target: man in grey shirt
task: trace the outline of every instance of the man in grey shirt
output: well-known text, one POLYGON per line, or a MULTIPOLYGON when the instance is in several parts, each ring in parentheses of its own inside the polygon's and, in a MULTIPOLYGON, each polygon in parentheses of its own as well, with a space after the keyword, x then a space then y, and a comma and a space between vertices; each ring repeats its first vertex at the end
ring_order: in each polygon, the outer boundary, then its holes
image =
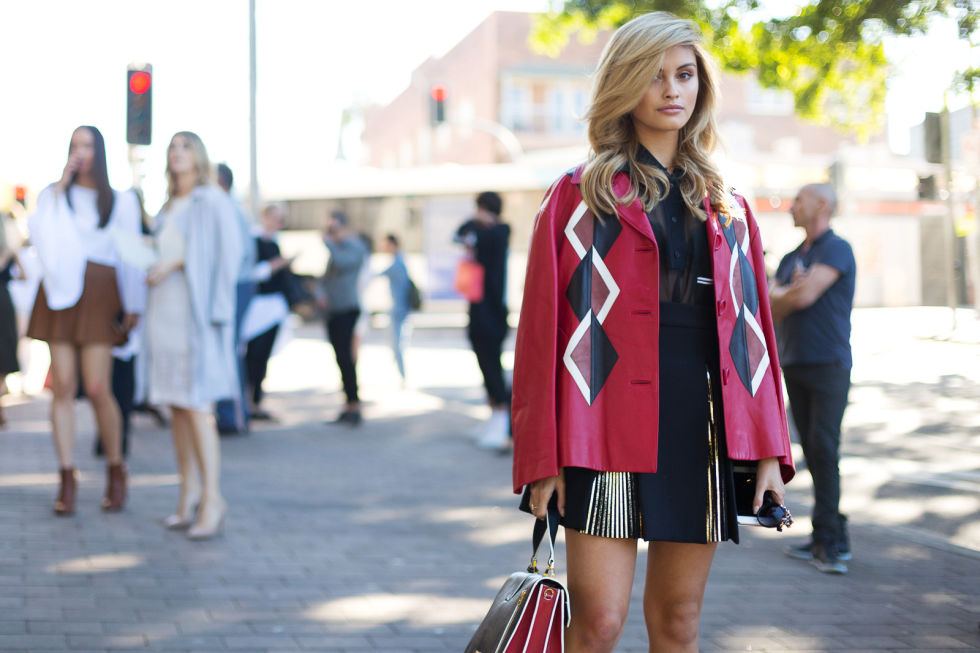
POLYGON ((327 336, 334 349, 337 363, 340 370, 346 401, 345 408, 335 422, 357 427, 362 420, 358 395, 356 368, 352 350, 352 339, 355 326, 361 311, 357 285, 359 273, 368 256, 368 250, 362 241, 351 229, 346 215, 338 210, 330 214, 324 236, 325 244, 329 251, 329 258, 325 273, 321 281, 320 304, 325 313, 327 336))

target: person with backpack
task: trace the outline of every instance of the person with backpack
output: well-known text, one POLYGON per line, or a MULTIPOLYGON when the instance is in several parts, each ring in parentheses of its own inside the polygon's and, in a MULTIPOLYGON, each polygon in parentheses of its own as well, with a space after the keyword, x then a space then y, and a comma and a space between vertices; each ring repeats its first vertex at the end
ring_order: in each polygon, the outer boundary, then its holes
POLYGON ((418 291, 409 276, 398 238, 393 234, 388 234, 385 239, 385 249, 393 258, 391 265, 380 274, 388 278, 392 300, 390 315, 392 335, 391 345, 400 376, 404 385, 406 381, 406 376, 404 360, 404 344, 410 328, 407 323, 407 319, 410 312, 419 308, 421 303, 418 291))

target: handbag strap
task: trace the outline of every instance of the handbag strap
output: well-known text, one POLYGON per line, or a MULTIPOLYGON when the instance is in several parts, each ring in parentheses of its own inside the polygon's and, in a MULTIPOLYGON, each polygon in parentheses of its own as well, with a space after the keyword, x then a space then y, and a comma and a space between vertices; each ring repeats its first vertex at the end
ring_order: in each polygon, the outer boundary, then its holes
POLYGON ((534 573, 539 573, 537 561, 538 552, 546 531, 548 532, 549 554, 548 565, 542 575, 555 577, 554 567, 555 561, 555 545, 559 521, 557 506, 549 505, 544 521, 536 518, 532 538, 532 558, 527 572, 534 573))

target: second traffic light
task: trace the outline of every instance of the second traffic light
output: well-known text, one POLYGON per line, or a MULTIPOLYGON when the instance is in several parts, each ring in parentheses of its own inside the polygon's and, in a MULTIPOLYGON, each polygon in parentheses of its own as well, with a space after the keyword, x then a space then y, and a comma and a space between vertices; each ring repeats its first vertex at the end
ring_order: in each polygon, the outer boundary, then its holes
POLYGON ((140 67, 130 66, 127 72, 127 122, 126 139, 128 144, 147 145, 151 144, 152 126, 152 66, 148 64, 140 67))
POLYGON ((430 90, 430 117, 432 125, 439 125, 446 121, 445 103, 447 95, 446 87, 440 84, 432 86, 430 90))

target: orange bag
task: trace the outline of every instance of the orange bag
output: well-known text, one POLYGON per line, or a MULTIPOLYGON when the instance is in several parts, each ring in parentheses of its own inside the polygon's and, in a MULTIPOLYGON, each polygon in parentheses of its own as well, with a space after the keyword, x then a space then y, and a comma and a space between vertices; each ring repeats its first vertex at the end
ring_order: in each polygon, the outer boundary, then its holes
POLYGON ((485 271, 483 266, 479 263, 469 258, 465 258, 460 261, 456 271, 454 286, 455 290, 465 297, 471 303, 479 303, 483 300, 485 271))

